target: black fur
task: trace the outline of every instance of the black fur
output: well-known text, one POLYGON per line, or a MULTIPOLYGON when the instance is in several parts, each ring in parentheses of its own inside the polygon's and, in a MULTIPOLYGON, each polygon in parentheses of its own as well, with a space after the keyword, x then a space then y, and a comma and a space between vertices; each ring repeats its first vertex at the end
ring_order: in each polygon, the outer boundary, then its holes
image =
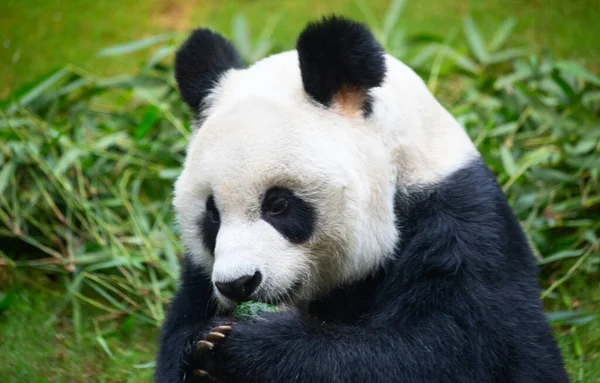
POLYGON ((210 319, 215 316, 217 309, 213 295, 213 285, 203 272, 189 262, 189 257, 185 257, 183 264, 183 272, 181 278, 181 283, 176 296, 171 305, 169 314, 165 323, 160 342, 161 346, 158 353, 155 382, 183 382, 183 376, 190 371, 190 366, 186 366, 187 361, 184 360, 184 355, 189 355, 199 334, 210 324, 210 319))
POLYGON ((293 192, 288 189, 279 187, 275 187, 267 191, 264 197, 262 205, 262 218, 269 223, 285 237, 291 242, 298 244, 307 241, 311 236, 314 230, 315 222, 315 215, 313 207, 308 203, 294 194, 293 192), (269 202, 275 199, 284 199, 287 203, 287 209, 276 215, 269 214, 269 202))
MULTIPOLYGON (((415 383, 448 382, 477 383, 512 382, 535 383, 568 382, 561 358, 544 315, 539 295, 536 266, 525 236, 494 177, 484 164, 478 160, 430 190, 417 190, 396 196, 396 213, 401 234, 394 259, 373 275, 352 285, 337 288, 309 304, 303 311, 263 315, 262 319, 233 324, 233 329, 214 350, 216 376, 223 382, 309 382, 313 383, 360 382, 406 382, 415 383)), ((188 346, 206 332, 209 319, 219 321, 210 302, 211 288, 202 275, 187 262, 181 288, 176 295, 165 326, 158 360, 157 381, 163 383, 181 382, 183 372, 190 378, 194 362, 188 346)))
POLYGON ((200 234, 207 249, 209 249, 213 255, 216 245, 216 239, 220 226, 221 219, 220 218, 220 214, 212 195, 207 198, 205 206, 205 212, 200 221, 200 234))
MULTIPOLYGON (((384 50, 365 25, 339 17, 328 17, 317 23, 310 23, 301 34, 297 42, 297 49, 303 84, 305 91, 316 101, 326 106, 330 105, 335 94, 345 88, 366 91, 382 84, 386 72, 384 50)), ((369 98, 362 110, 367 113, 370 111, 369 98)))
POLYGON ((243 63, 238 54, 230 42, 220 35, 207 29, 198 29, 193 31, 189 37, 176 54, 175 65, 175 76, 182 98, 195 112, 199 112, 205 107, 204 100, 218 82, 222 74, 230 69, 239 69, 244 67, 243 63))

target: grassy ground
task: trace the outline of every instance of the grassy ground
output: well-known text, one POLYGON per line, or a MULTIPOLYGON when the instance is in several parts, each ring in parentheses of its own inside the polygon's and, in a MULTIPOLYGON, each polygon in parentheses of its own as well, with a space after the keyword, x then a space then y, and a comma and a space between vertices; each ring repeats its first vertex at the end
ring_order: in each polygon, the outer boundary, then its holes
MULTIPOLYGON (((182 251, 169 215, 170 189, 182 158, 188 117, 172 87, 170 68, 152 68, 139 74, 138 68, 150 53, 145 50, 124 56, 95 57, 101 48, 169 30, 184 32, 198 24, 208 24, 230 36, 235 36, 232 20, 236 11, 245 14, 252 37, 256 37, 274 13, 281 17, 270 39, 274 50, 289 49, 307 19, 333 10, 372 23, 383 19, 388 2, 369 2, 372 17, 352 0, 333 0, 326 5, 299 1, 232 1, 133 0, 121 2, 6 0, 0 4, 0 96, 20 97, 23 108, 0 102, 0 375, 10 382, 66 381, 133 382, 150 381, 158 326, 163 317, 162 305, 169 300, 177 271, 176 256, 182 251), (137 73, 133 76, 99 80, 95 74, 117 74, 137 73), (76 64, 47 79, 41 75, 69 63, 76 64), (33 90, 25 93, 14 90, 35 79, 33 90)), ((532 240, 541 268, 543 296, 573 383, 600 383, 600 316, 589 315, 600 312, 600 202, 599 121, 600 79, 570 63, 504 60, 496 66, 469 52, 479 39, 463 37, 462 14, 472 12, 487 42, 505 17, 516 16, 519 21, 508 46, 529 46, 532 55, 548 48, 558 56, 586 64, 594 72, 599 66, 600 7, 596 0, 562 1, 472 1, 442 0, 434 2, 410 2, 397 27, 411 36, 423 32, 449 37, 468 61, 460 72, 438 56, 418 69, 465 126, 495 173, 532 240), (508 85, 492 87, 500 81, 508 85)))
MULTIPOLYGON (((125 57, 96 58, 96 53, 104 47, 171 30, 186 31, 197 25, 210 25, 230 35, 232 16, 238 11, 248 16, 250 30, 258 34, 269 16, 277 14, 282 17, 272 41, 279 47, 290 48, 297 34, 307 19, 334 11, 362 20, 367 20, 356 0, 332 0, 328 2, 316 2, 289 0, 275 1, 226 0, 213 2, 194 0, 129 0, 125 1, 45 0, 4 0, 0 4, 0 98, 7 96, 13 89, 33 80, 64 63, 73 63, 100 74, 121 73, 135 70, 144 53, 125 57)), ((518 24, 513 40, 539 51, 549 49, 558 56, 578 60, 587 65, 597 67, 600 63, 600 44, 596 43, 600 31, 600 3, 596 0, 582 0, 567 2, 559 0, 533 1, 508 0, 502 1, 440 0, 433 2, 411 2, 402 20, 403 25, 409 33, 426 32, 444 35, 456 30, 464 14, 471 13, 481 24, 484 34, 490 35, 495 26, 508 17, 518 17, 518 24)), ((387 1, 367 1, 376 18, 383 19, 387 6, 387 1)))
POLYGON ((63 297, 56 291, 38 290, 38 280, 35 285, 27 284, 12 285, 10 310, 0 311, 0 375, 6 383, 29 382, 148 382, 152 379, 154 355, 156 349, 158 332, 156 327, 139 323, 132 319, 118 319, 98 316, 98 312, 88 309, 84 310, 80 328, 76 328, 69 310, 57 315, 57 309, 63 305, 63 297))

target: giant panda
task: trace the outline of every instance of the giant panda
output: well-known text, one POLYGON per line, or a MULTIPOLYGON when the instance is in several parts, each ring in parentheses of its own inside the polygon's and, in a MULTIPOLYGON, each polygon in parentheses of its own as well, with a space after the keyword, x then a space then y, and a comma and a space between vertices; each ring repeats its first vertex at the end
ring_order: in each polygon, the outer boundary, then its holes
POLYGON ((342 17, 329 16, 309 24, 299 36, 295 50, 273 55, 246 67, 228 40, 209 29, 194 30, 175 56, 175 77, 183 100, 196 112, 183 169, 174 186, 174 207, 186 249, 180 286, 173 300, 162 331, 155 378, 160 383, 191 382, 424 382, 568 382, 563 363, 540 302, 536 267, 528 242, 501 189, 462 127, 435 99, 417 74, 383 50, 366 26, 342 17), (231 309, 244 300, 274 303, 282 310, 241 321, 232 316, 231 309))

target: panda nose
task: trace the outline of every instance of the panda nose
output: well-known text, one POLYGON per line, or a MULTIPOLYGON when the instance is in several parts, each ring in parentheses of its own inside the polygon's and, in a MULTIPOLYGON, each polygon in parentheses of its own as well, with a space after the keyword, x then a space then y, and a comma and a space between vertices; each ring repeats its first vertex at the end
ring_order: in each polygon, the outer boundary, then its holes
POLYGON ((260 271, 256 271, 253 275, 246 275, 230 282, 215 282, 215 285, 221 294, 230 299, 237 302, 245 301, 255 290, 261 282, 262 278, 260 271))

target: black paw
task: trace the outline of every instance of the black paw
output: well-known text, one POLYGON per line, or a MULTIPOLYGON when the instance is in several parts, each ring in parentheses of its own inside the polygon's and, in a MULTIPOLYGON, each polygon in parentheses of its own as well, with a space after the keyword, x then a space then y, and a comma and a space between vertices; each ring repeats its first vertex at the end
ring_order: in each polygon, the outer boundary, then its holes
POLYGON ((219 345, 226 337, 228 333, 232 330, 232 323, 228 323, 219 325, 213 328, 202 338, 196 342, 192 351, 193 355, 193 364, 194 368, 190 371, 193 377, 184 377, 184 382, 217 382, 218 380, 216 373, 217 368, 216 359, 216 352, 218 351, 219 345))

